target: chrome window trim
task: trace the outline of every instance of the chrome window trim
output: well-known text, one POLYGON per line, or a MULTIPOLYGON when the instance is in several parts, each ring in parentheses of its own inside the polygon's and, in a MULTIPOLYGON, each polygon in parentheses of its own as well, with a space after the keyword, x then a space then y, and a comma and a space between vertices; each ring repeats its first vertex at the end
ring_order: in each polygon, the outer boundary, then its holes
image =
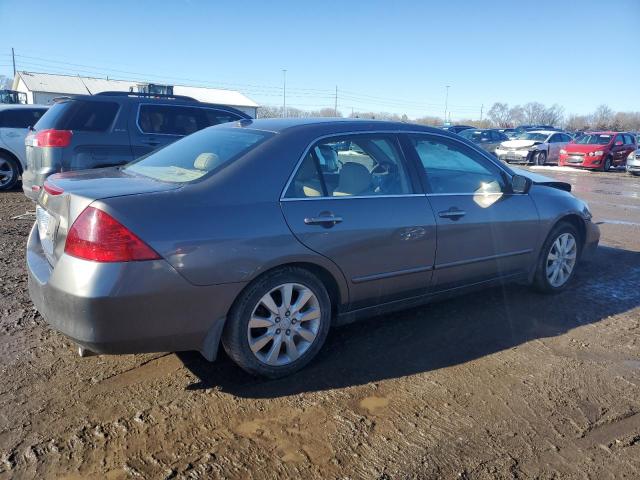
MULTIPOLYGON (((151 135, 164 136, 177 137, 181 138, 187 135, 172 134, 168 133, 162 133, 144 132, 141 128, 139 123, 140 113, 141 107, 146 105, 155 106, 167 106, 175 108, 178 107, 195 108, 207 110, 219 110, 223 112, 236 115, 235 113, 224 109, 224 107, 212 107, 196 105, 178 105, 174 104, 139 102, 138 105, 136 115, 136 119, 135 123, 138 130, 141 135, 151 135)), ((233 121, 241 120, 243 118, 239 118, 233 121)))
POLYGON ((303 201, 336 200, 363 199, 370 199, 393 198, 421 197, 425 197, 425 193, 414 194, 402 194, 380 195, 361 195, 329 196, 308 197, 300 198, 280 198, 280 202, 303 201))
MULTIPOLYGON (((435 132, 408 130, 397 130, 378 130, 356 131, 339 132, 320 136, 310 142, 297 162, 284 187, 280 195, 280 201, 317 200, 321 200, 343 198, 386 198, 411 196, 440 195, 440 194, 421 193, 393 195, 363 196, 354 196, 332 197, 327 196, 298 198, 285 198, 285 194, 294 178, 304 159, 311 149, 313 145, 322 140, 328 138, 341 136, 356 135, 387 134, 387 135, 414 134, 429 135, 444 138, 458 143, 472 149, 483 156, 501 170, 511 179, 513 174, 497 161, 493 158, 484 150, 472 144, 468 144, 460 141, 452 136, 435 132)), ((443 195, 478 195, 475 193, 466 193, 458 194, 452 193, 443 195)), ((404 162, 412 161, 404 157, 404 152, 401 152, 404 162)), ((501 193, 506 195, 506 192, 501 193)))

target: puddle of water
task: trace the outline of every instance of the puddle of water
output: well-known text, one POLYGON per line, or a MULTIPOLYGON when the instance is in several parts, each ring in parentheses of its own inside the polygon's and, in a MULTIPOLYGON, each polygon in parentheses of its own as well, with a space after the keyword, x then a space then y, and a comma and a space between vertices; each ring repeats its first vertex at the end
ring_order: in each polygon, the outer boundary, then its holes
POLYGON ((640 369, 640 360, 626 360, 622 363, 626 366, 633 368, 640 369))
POLYGON ((364 398, 360 402, 360 406, 366 410, 371 414, 377 413, 381 410, 388 406, 389 402, 389 398, 372 396, 364 398))
POLYGON ((640 222, 634 222, 621 220, 605 219, 604 219, 597 223, 599 224, 603 223, 610 224, 624 225, 631 226, 640 226, 640 222))

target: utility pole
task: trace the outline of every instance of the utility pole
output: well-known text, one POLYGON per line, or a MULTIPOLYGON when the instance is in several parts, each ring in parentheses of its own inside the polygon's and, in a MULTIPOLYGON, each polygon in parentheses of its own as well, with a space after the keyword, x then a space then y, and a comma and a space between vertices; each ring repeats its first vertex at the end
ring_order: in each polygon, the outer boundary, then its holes
POLYGON ((283 71, 283 113, 282 115, 284 119, 286 116, 286 74, 287 70, 283 68, 282 73, 283 71))
POLYGON ((448 97, 450 85, 446 85, 446 95, 445 100, 444 119, 445 124, 447 121, 448 100, 448 97))
POLYGON ((16 73, 15 58, 14 49, 12 46, 12 54, 13 70, 13 74, 15 78, 16 73))
POLYGON ((339 116, 337 114, 338 94, 338 87, 336 84, 335 94, 334 111, 334 115, 335 117, 339 116))
POLYGON ((483 119, 483 104, 481 105, 480 114, 480 121, 484 120, 483 119))

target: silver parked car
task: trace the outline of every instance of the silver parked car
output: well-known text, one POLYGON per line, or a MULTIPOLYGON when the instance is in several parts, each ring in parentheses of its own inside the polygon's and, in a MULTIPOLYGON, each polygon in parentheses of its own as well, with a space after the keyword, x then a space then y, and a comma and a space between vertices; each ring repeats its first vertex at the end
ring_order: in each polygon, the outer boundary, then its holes
POLYGON ((47 110, 48 106, 35 105, 8 104, 0 106, 0 191, 13 188, 26 168, 25 139, 29 131, 28 128, 34 126, 40 118, 47 110))
POLYGON ((276 378, 301 368, 319 352, 331 325, 424 303, 444 296, 511 281, 524 281, 547 293, 563 290, 574 275, 579 260, 597 246, 600 234, 585 203, 572 195, 568 184, 526 172, 514 171, 474 144, 443 130, 407 124, 359 120, 244 120, 205 129, 123 167, 63 173, 50 176, 38 198, 37 219, 27 244, 30 297, 48 322, 84 348, 101 353, 198 350, 209 360, 214 360, 220 342, 233 360, 250 373, 276 378))
POLYGON ((499 159, 509 163, 532 163, 538 165, 543 165, 547 163, 558 163, 560 150, 568 144, 573 139, 568 133, 555 131, 541 130, 536 130, 523 133, 511 140, 502 142, 495 150, 496 155, 499 159))
POLYGON ((632 152, 628 155, 626 163, 626 170, 629 174, 636 175, 640 175, 640 149, 632 152))

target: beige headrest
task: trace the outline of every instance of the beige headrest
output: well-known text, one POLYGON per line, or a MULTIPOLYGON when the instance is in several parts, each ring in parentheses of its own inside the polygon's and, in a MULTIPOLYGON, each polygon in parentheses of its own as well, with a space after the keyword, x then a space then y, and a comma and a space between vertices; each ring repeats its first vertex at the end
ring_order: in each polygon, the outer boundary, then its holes
POLYGON ((208 152, 199 154, 194 163, 194 168, 200 170, 209 171, 213 169, 219 163, 219 158, 216 154, 208 152))

